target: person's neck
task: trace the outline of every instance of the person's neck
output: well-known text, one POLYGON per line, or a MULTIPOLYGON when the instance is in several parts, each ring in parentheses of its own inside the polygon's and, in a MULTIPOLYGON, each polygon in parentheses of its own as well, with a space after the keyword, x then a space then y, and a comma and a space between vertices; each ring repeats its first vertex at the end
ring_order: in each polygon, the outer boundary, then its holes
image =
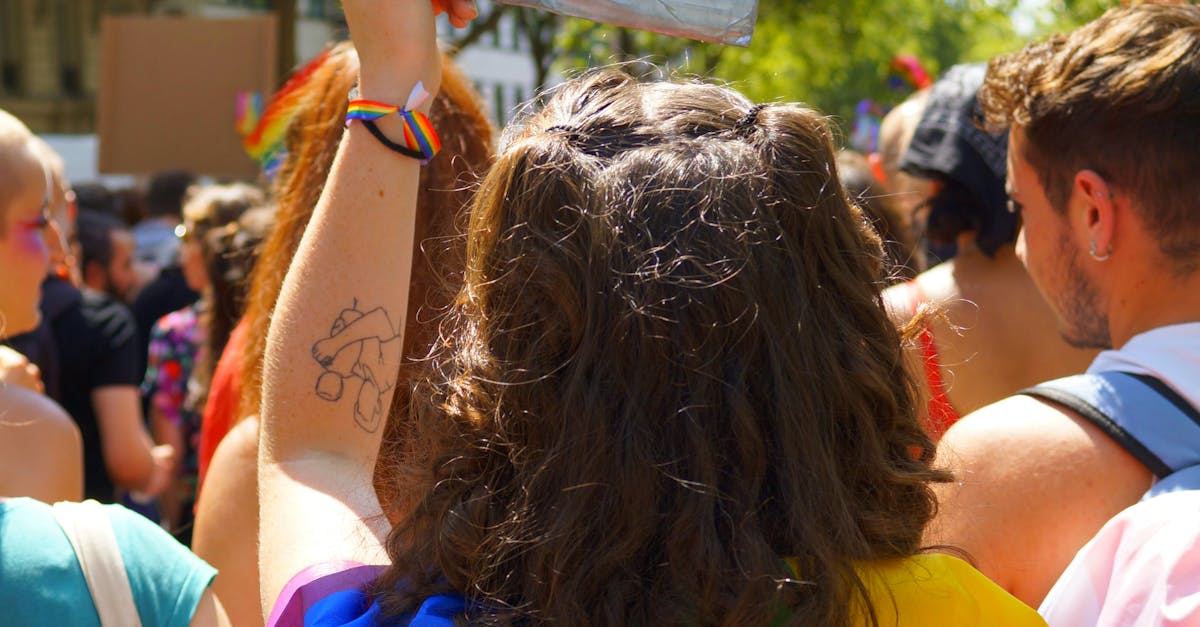
POLYGON ((1109 326, 1112 345, 1119 348, 1136 335, 1161 327, 1192 322, 1200 322, 1200 270, 1185 277, 1179 277, 1168 268, 1158 267, 1127 281, 1120 292, 1111 296, 1109 300, 1109 326))
POLYGON ((1010 266, 1024 272, 1023 266, 1015 254, 1015 247, 1010 244, 1001 246, 990 256, 986 254, 979 248, 974 231, 968 231, 959 235, 956 241, 957 252, 952 261, 957 265, 963 265, 971 267, 980 266, 985 266, 993 271, 997 270, 1006 269, 1010 266))

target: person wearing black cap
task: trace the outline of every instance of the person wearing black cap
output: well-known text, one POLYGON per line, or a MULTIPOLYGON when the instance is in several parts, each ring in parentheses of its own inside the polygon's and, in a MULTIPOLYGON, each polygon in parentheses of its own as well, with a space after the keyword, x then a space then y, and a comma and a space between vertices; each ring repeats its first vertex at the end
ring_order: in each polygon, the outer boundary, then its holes
POLYGON ((1054 314, 1052 325, 1071 345, 1103 349, 1083 374, 1042 382, 966 416, 944 435, 936 466, 954 472, 957 481, 932 487, 940 500, 936 519, 926 530, 923 545, 952 546, 968 554, 982 573, 1040 611, 1053 626, 1197 625, 1200 529, 1200 219, 1200 12, 1200 5, 1187 2, 1124 3, 1072 32, 1054 35, 991 61, 977 97, 988 129, 1008 130, 1007 193, 1023 223, 1015 251, 1054 314))
POLYGON ((932 181, 933 194, 917 207, 916 223, 920 226, 932 256, 951 259, 933 267, 915 279, 887 290, 884 295, 898 324, 905 325, 928 303, 937 313, 923 323, 918 341, 911 349, 914 368, 928 384, 929 407, 926 427, 936 439, 963 415, 1038 382, 1083 371, 1095 353, 1072 348, 1059 337, 1051 310, 1044 302, 1014 252, 1020 217, 1008 211, 1004 189, 1007 136, 988 134, 976 126, 977 94, 987 68, 982 64, 953 66, 932 88, 925 109, 900 164, 901 171, 932 181))

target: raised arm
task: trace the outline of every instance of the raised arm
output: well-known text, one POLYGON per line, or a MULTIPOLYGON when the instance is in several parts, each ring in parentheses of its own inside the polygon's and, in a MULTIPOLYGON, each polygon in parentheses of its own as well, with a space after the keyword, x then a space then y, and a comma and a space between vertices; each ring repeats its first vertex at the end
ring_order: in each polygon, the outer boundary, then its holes
MULTIPOLYGON (((310 564, 334 560, 387 563, 382 544, 388 528, 372 487, 372 474, 381 437, 382 411, 390 405, 400 354, 412 257, 419 163, 386 147, 358 121, 348 127, 311 221, 287 275, 269 330, 265 360, 259 461, 261 578, 264 609, 268 614, 285 582, 310 564)), ((361 63, 359 98, 399 105, 407 103, 418 82, 432 97, 440 79, 440 58, 435 39, 434 10, 429 0, 347 0, 342 4, 361 63)), ((386 137, 398 142, 403 135, 399 115, 389 115, 375 122, 386 137)), ((430 98, 416 109, 427 109, 430 98)))

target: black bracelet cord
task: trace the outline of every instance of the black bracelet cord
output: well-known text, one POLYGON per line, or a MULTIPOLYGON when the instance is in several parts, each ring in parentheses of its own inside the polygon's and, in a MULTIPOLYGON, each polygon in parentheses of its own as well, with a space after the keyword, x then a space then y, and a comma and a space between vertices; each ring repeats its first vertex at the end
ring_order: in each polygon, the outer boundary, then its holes
POLYGON ((370 133, 382 144, 389 149, 402 155, 422 161, 426 161, 426 156, 420 151, 411 149, 406 146, 396 143, 386 137, 373 120, 360 120, 370 133))

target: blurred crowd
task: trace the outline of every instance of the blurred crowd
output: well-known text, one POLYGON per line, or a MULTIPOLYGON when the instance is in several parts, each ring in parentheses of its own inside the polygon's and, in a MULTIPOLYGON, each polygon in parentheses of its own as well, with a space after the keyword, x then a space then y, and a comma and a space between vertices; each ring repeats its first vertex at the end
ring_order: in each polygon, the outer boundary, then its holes
MULTIPOLYGON (((354 41, 330 46, 280 91, 288 129, 276 168, 256 182, 214 181, 172 168, 125 189, 65 180, 63 159, 8 112, 0 115, 0 496, 0 606, 22 601, 17 624, 37 624, 42 602, 70 606, 65 624, 117 624, 133 610, 144 624, 423 624, 420 613, 487 624, 677 624, 1116 625, 1199 624, 1200 434, 1200 288, 1194 171, 1200 132, 1200 7, 1179 2, 1117 7, 1095 22, 987 63, 954 66, 885 115, 875 153, 839 149, 821 115, 791 104, 754 105, 726 87, 638 82, 611 70, 571 80, 496 136, 476 91, 425 31, 422 9, 389 9, 371 25, 347 2, 354 41), (399 129, 347 122, 347 101, 362 75, 364 91, 422 79, 442 151, 420 166, 380 136, 399 129), (116 554, 85 558, 85 532, 105 511, 131 590, 104 592, 87 568, 116 554), (436 74, 377 69, 389 25, 413 35, 400 51, 431 62, 436 74), (75 554, 80 566, 15 580, 75 554), (68 504, 87 500, 120 505, 76 512, 68 504)), ((465 24, 470 2, 433 2, 465 24)))

